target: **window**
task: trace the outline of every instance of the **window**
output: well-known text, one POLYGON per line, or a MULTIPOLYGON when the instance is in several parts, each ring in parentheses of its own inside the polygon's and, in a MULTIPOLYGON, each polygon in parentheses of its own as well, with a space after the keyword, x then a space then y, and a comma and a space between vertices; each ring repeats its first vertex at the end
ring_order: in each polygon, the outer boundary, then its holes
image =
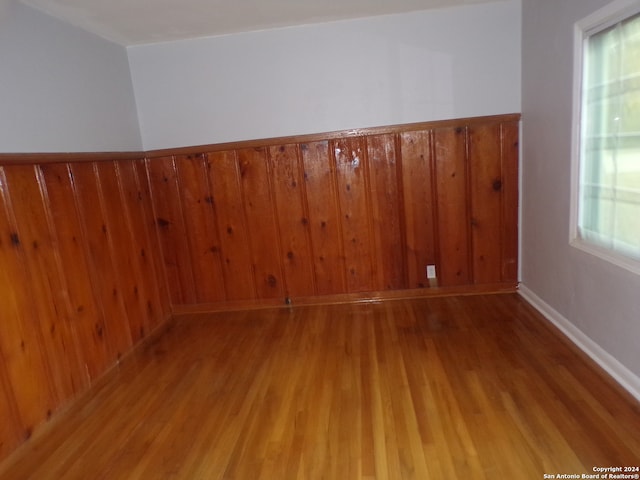
POLYGON ((617 2, 576 24, 576 62, 574 74, 576 79, 576 98, 574 102, 574 124, 575 134, 572 234, 572 244, 635 271, 640 271, 640 0, 617 2))

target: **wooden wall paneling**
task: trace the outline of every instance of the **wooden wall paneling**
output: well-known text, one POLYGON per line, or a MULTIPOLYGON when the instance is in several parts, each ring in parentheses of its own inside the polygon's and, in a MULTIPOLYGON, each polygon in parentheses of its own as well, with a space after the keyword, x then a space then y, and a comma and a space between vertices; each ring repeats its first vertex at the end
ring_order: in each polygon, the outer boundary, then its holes
POLYGON ((73 154, 0 156, 0 369, 0 458, 8 453, 59 407, 81 391, 166 318, 173 306, 203 303, 223 306, 272 304, 279 299, 328 295, 347 300, 381 297, 381 290, 398 290, 390 296, 403 295, 402 289, 428 287, 425 265, 437 264, 438 284, 446 291, 473 291, 517 284, 518 228, 518 115, 510 115, 359 130, 171 150, 162 154, 151 152, 146 160, 132 154, 73 154))
POLYGON ((197 300, 196 291, 184 218, 182 212, 174 156, 147 160, 147 165, 157 231, 160 239, 172 304, 194 304, 197 300))
POLYGON ((368 171, 368 161, 364 137, 338 139, 331 142, 332 151, 335 156, 337 191, 342 224, 341 228, 348 292, 362 292, 375 290, 376 286, 374 280, 376 274, 374 269, 375 247, 372 243, 371 214, 371 203, 369 198, 368 171))
POLYGON ((367 143, 368 161, 370 180, 372 219, 375 244, 377 280, 376 290, 393 290, 407 288, 405 269, 406 248, 405 223, 404 215, 400 213, 403 209, 397 173, 399 152, 396 148, 396 134, 385 134, 366 137, 367 143))
MULTIPOLYGON (((404 218, 406 245, 407 288, 422 288, 430 286, 426 273, 427 265, 437 265, 437 226, 435 222, 433 177, 432 138, 429 130, 405 132, 399 135, 401 154, 401 172, 404 218)), ((436 273, 440 278, 440 271, 438 267, 436 273)))
POLYGON ((235 151, 225 151, 207 154, 207 161, 209 176, 209 182, 213 198, 213 207, 220 239, 223 273, 227 300, 244 300, 256 298, 250 250, 243 206, 242 193, 240 187, 238 167, 235 151))
POLYGON ((84 388, 88 381, 85 368, 77 347, 76 333, 71 323, 71 315, 65 278, 46 206, 47 197, 41 186, 37 167, 30 165, 14 165, 5 167, 5 173, 9 188, 9 194, 16 224, 16 233, 22 246, 23 261, 28 273, 28 286, 36 317, 34 325, 38 330, 42 341, 41 345, 49 367, 49 372, 56 399, 56 407, 84 388))
POLYGON ((144 257, 150 259, 154 270, 157 288, 157 296, 160 303, 162 317, 154 319, 156 324, 160 324, 171 310, 171 302, 162 251, 158 233, 157 224, 155 220, 148 174, 146 163, 146 159, 133 160, 133 163, 136 174, 136 181, 143 218, 143 222, 148 248, 146 251, 151 254, 144 257))
POLYGON ((93 288, 90 269, 83 244, 82 228, 77 213, 69 167, 65 164, 48 164, 39 166, 46 187, 49 207, 56 236, 59 252, 65 275, 67 293, 79 350, 90 379, 94 379, 106 370, 111 363, 105 337, 98 334, 104 322, 93 288))
MULTIPOLYGON (((505 167, 517 172, 517 148, 508 148, 505 142, 517 143, 517 115, 424 124, 424 128, 397 126, 296 137, 211 146, 207 154, 196 148, 167 150, 171 157, 152 153, 143 170, 140 160, 132 157, 112 159, 108 156, 77 158, 79 163, 94 161, 94 170, 105 172, 111 162, 116 174, 96 179, 110 252, 116 262, 112 274, 128 280, 121 301, 136 340, 151 328, 152 307, 165 312, 171 305, 218 304, 233 301, 269 299, 421 288, 433 285, 426 278, 425 266, 436 263, 440 287, 498 283, 517 275, 517 230, 511 226, 518 215, 509 210, 508 203, 517 203, 517 192, 506 179, 505 167), (485 231, 479 222, 495 205, 484 208, 479 188, 489 175, 487 160, 497 158, 483 146, 488 143, 495 154, 495 138, 499 139, 500 180, 500 219, 485 231), (151 250, 161 247, 162 266, 146 264, 142 256, 145 244, 151 250), (508 120, 513 129, 502 126, 497 138, 491 129, 508 120), (119 206, 112 207, 110 197, 119 191, 119 206), (154 219, 152 236, 145 220, 149 216, 154 219), (487 231, 500 234, 500 241, 487 237, 487 231), (498 255, 501 267, 495 269, 492 258, 498 255), (123 245, 137 245, 133 252, 124 251, 123 245), (504 160, 508 150, 515 161, 504 160)), ((101 282, 94 252, 87 247, 88 268, 93 282, 101 282)), ((49 219, 53 241, 62 244, 58 230, 79 228, 49 219)), ((85 224, 92 221, 76 195, 82 233, 89 230, 85 224)), ((106 311, 103 288, 97 288, 95 309, 106 311)), ((64 266, 61 250, 52 249, 54 262, 64 266)), ((61 165, 64 157, 44 158, 46 165, 61 165)), ((76 314, 68 301, 70 319, 76 314)))
POLYGON ((499 123, 484 125, 476 125, 468 127, 468 153, 470 184, 471 220, 471 233, 473 272, 473 282, 477 284, 497 283, 501 281, 502 263, 501 255, 502 249, 502 214, 503 178, 501 168, 501 127, 499 123))
POLYGON ((119 160, 116 164, 123 202, 126 207, 127 219, 127 229, 129 233, 129 247, 132 260, 135 264, 136 272, 139 277, 139 287, 138 296, 145 314, 143 324, 146 330, 142 333, 141 337, 147 336, 164 318, 168 310, 164 310, 160 296, 159 279, 153 257, 159 254, 159 249, 152 246, 149 239, 148 219, 145 215, 144 202, 145 198, 140 188, 137 176, 136 163, 142 164, 140 160, 133 161, 119 160))
POLYGON ((309 216, 310 233, 316 282, 317 294, 322 295, 342 293, 346 292, 345 261, 342 245, 340 228, 341 220, 338 209, 335 179, 335 160, 329 150, 329 140, 299 144, 304 171, 305 187, 309 216))
POLYGON ((316 295, 316 283, 306 198, 305 185, 298 147, 296 144, 269 147, 269 156, 272 187, 276 214, 278 222, 278 231, 283 255, 282 260, 287 289, 285 293, 287 297, 306 296, 316 295))
POLYGON ((124 200, 119 172, 115 161, 104 161, 96 163, 101 193, 103 215, 107 222, 108 239, 113 257, 113 268, 126 313, 126 317, 120 320, 129 328, 133 345, 137 344, 146 334, 150 329, 146 312, 147 308, 145 283, 138 262, 138 252, 133 247, 130 207, 124 200))
POLYGON ((246 223, 251 227, 247 230, 251 251, 251 255, 257 298, 261 299, 274 298, 284 298, 287 288, 283 274, 281 260, 282 256, 276 224, 274 205, 270 189, 269 170, 265 148, 249 148, 237 150, 237 157, 246 223))
POLYGON ((56 406, 56 401, 47 362, 38 332, 33 295, 30 289, 30 279, 23 263, 23 246, 16 228, 4 171, 4 167, 0 167, 0 298, 2 302, 2 321, 0 321, 0 350, 8 384, 7 388, 13 395, 19 416, 20 437, 23 441, 30 436, 34 427, 46 419, 56 406))
POLYGON ((443 286, 465 285, 472 283, 473 276, 471 271, 468 193, 466 138, 466 127, 434 128, 437 219, 437 240, 439 248, 438 257, 438 285, 443 286))
POLYGON ((121 289, 120 280, 115 269, 115 264, 119 259, 115 258, 111 245, 109 225, 103 209, 104 200, 100 185, 97 162, 70 164, 74 185, 76 207, 79 213, 83 227, 83 241, 89 260, 92 282, 103 313, 97 332, 99 337, 105 337, 109 352, 109 359, 113 362, 132 347, 132 339, 121 289))
MULTIPOLYGON (((0 249, 0 284, 2 304, 2 320, 0 324, 0 353, 2 362, 1 371, 6 380, 2 386, 5 390, 3 406, 11 416, 3 417, 2 441, 10 442, 13 435, 17 435, 21 441, 30 437, 34 427, 46 420, 55 407, 55 402, 45 357, 29 313, 23 313, 26 306, 20 302, 28 297, 22 286, 15 285, 20 276, 12 276, 15 270, 16 254, 7 247, 4 237, 0 249)), ((6 217, 3 211, 0 215, 0 227, 5 235, 6 217)))
POLYGON ((199 303, 219 302, 226 300, 226 295, 221 260, 220 245, 213 205, 214 200, 210 191, 206 161, 203 154, 177 156, 176 161, 184 219, 189 243, 195 286, 195 292, 199 303))
POLYGON ((3 419, 0 423, 0 459, 3 459, 16 449, 20 442, 18 413, 15 401, 5 369, 4 364, 5 356, 0 348, 0 360, 3 360, 0 364, 0 419, 3 419))
POLYGON ((502 257, 501 276, 501 282, 518 283, 518 202, 519 198, 518 191, 519 176, 518 172, 519 154, 519 121, 511 121, 501 123, 501 168, 503 181, 502 190, 502 223, 503 233, 501 259, 502 257))

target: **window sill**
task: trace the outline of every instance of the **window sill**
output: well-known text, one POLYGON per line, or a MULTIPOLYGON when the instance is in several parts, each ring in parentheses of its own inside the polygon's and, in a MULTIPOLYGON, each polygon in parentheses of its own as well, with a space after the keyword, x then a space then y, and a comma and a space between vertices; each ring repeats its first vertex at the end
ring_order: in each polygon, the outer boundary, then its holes
POLYGON ((635 274, 640 275, 640 261, 627 257, 616 252, 576 238, 569 242, 571 246, 605 261, 627 270, 635 274))

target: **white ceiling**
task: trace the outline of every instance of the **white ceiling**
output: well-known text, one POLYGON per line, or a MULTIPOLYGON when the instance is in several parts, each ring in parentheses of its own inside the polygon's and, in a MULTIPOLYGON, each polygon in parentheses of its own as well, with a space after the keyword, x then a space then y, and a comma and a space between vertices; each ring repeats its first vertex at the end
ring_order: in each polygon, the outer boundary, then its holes
POLYGON ((124 46, 227 34, 271 28, 404 12, 469 4, 486 3, 499 0, 20 0, 25 4, 124 46))

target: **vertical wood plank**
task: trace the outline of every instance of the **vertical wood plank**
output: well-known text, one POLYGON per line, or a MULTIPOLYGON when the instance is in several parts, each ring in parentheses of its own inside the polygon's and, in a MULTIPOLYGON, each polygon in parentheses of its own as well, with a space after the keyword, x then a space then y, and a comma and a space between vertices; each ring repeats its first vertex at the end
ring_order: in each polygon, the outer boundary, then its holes
POLYGON ((137 159, 136 161, 119 161, 115 164, 118 175, 120 188, 127 214, 127 230, 129 234, 129 247, 131 260, 134 264, 139 284, 138 298, 144 313, 142 324, 146 330, 142 333, 142 337, 147 335, 166 317, 159 294, 158 276, 153 258, 156 255, 160 256, 159 249, 154 249, 149 240, 148 219, 145 215, 144 203, 145 199, 139 185, 137 176, 136 163, 142 163, 137 159))
POLYGON ((435 156, 438 240, 439 249, 438 268, 438 283, 442 286, 450 286, 470 284, 472 280, 472 275, 470 263, 469 221, 466 168, 467 164, 466 143, 466 127, 452 127, 450 128, 439 128, 434 130, 435 156))
POLYGON ((370 203, 368 199, 367 168, 367 154, 363 138, 346 138, 330 142, 335 156, 338 199, 342 225, 342 236, 348 292, 361 292, 373 290, 375 273, 373 269, 374 247, 371 242, 370 203))
POLYGON ((283 254, 282 262, 287 286, 286 297, 315 295, 315 276, 310 239, 309 221, 306 210, 304 187, 297 145, 292 145, 272 146, 269 150, 270 167, 275 206, 279 226, 278 231, 283 254))
POLYGON ((470 181, 471 219, 471 237, 473 257, 473 282, 477 284, 501 282, 502 263, 501 255, 502 245, 501 225, 502 209, 502 196, 503 182, 501 170, 501 130, 499 122, 488 125, 476 125, 468 128, 468 150, 470 181))
POLYGON ((176 161, 183 212, 190 249, 197 301, 202 303, 223 301, 226 297, 220 252, 220 243, 214 215, 213 198, 209 188, 207 170, 204 155, 176 156, 176 161))
POLYGON ((408 288, 405 283, 405 259, 406 252, 403 232, 405 224, 400 214, 401 193, 398 188, 397 164, 399 153, 396 153, 395 134, 367 136, 367 145, 369 166, 373 229, 376 248, 377 278, 376 290, 388 290, 408 288))
POLYGON ((335 168, 332 163, 328 141, 320 141, 300 144, 300 149, 304 170, 305 188, 308 207, 314 268, 316 275, 316 286, 318 295, 342 293, 346 291, 345 266, 345 261, 341 246, 340 221, 337 204, 337 194, 335 184, 335 168))
MULTIPOLYGON (((15 260, 6 257, 15 255, 0 245, 0 282, 3 317, 0 323, 0 351, 2 366, 6 373, 6 403, 4 407, 13 415, 10 402, 15 401, 16 417, 10 416, 3 434, 11 438, 12 432, 24 441, 30 437, 34 428, 48 418, 55 407, 55 403, 46 362, 35 327, 27 315, 21 313, 25 306, 20 304, 22 295, 15 286, 17 278, 11 276, 15 268, 12 264, 15 260)), ((0 227, 5 234, 4 214, 0 214, 0 227)))
POLYGON ((171 301, 160 241, 157 226, 153 212, 153 206, 149 181, 148 173, 146 165, 146 159, 142 159, 134 161, 134 167, 136 174, 136 181, 143 218, 142 222, 149 247, 147 251, 153 265, 158 290, 157 295, 159 298, 163 318, 155 318, 156 324, 161 323, 166 315, 171 311, 171 301))
POLYGON ((146 294, 145 283, 139 267, 137 250, 132 248, 133 244, 131 236, 131 221, 129 207, 124 201, 119 173, 116 162, 110 161, 97 163, 97 170, 103 201, 102 207, 107 224, 108 235, 111 251, 114 258, 114 273, 119 286, 127 316, 122 323, 123 329, 128 326, 133 344, 137 344, 146 334, 150 329, 146 312, 146 294))
POLYGON ((519 122, 502 123, 501 136, 501 164, 503 184, 502 189, 502 229, 503 233, 501 257, 502 261, 501 272, 501 282, 518 282, 518 188, 519 176, 518 172, 519 152, 519 122))
POLYGON ((272 298, 284 298, 287 287, 282 272, 280 247, 276 227, 275 214, 270 189, 268 166, 265 148, 249 148, 237 150, 237 156, 244 210, 249 228, 248 233, 257 298, 261 299, 272 298))
MULTIPOLYGON (((405 215, 407 268, 408 288, 423 288, 429 286, 426 271, 427 265, 435 265, 437 261, 437 242, 435 221, 432 162, 432 142, 429 130, 406 132, 400 134, 403 197, 403 202, 405 215)), ((437 275, 441 276, 438 268, 437 275)))
POLYGON ((24 264, 29 276, 29 289, 37 317, 37 327, 41 337, 43 352, 49 365, 49 370, 58 405, 82 389, 87 380, 84 368, 78 350, 67 301, 68 296, 66 283, 64 278, 54 237, 50 228, 45 206, 46 194, 41 191, 37 167, 30 165, 5 166, 5 173, 9 188, 12 208, 15 215, 16 227, 24 253, 24 264))
POLYGON ((92 281, 102 307, 104 320, 97 330, 98 337, 105 336, 109 351, 109 357, 112 363, 131 348, 132 343, 131 334, 127 321, 127 314, 122 296, 121 285, 113 264, 119 260, 113 255, 108 222, 103 209, 104 200, 98 174, 96 163, 76 163, 71 165, 71 171, 73 176, 76 203, 83 226, 84 243, 90 263, 92 281))
POLYGON ((256 298, 248 237, 239 182, 238 166, 236 160, 236 155, 234 151, 208 153, 209 182, 214 202, 213 206, 221 243, 222 264, 227 300, 242 300, 256 298))
POLYGON ((97 307, 97 300, 94 294, 90 271, 83 243, 82 229, 77 215, 70 173, 66 164, 47 164, 40 167, 47 190, 52 219, 56 233, 60 257, 64 266, 68 299, 72 311, 78 345, 85 367, 90 378, 94 379, 106 370, 111 361, 104 336, 98 334, 104 322, 101 309, 97 307))
POLYGON ((174 158, 170 157, 147 160, 147 165, 155 216, 156 226, 161 243, 172 304, 191 304, 197 302, 191 259, 187 237, 185 223, 180 202, 180 197, 174 158))
POLYGON ((6 457, 20 444, 19 431, 19 420, 14 396, 5 369, 4 362, 5 356, 0 348, 0 360, 4 360, 0 365, 0 418, 3 420, 0 423, 0 460, 6 457))
POLYGON ((31 434, 33 428, 46 419, 54 409, 56 404, 46 359, 37 331, 36 316, 33 298, 29 289, 30 281, 22 261, 24 255, 20 237, 15 225, 4 167, 0 167, 0 294, 3 315, 0 324, 0 349, 9 387, 15 399, 19 417, 20 438, 25 441, 31 434))

